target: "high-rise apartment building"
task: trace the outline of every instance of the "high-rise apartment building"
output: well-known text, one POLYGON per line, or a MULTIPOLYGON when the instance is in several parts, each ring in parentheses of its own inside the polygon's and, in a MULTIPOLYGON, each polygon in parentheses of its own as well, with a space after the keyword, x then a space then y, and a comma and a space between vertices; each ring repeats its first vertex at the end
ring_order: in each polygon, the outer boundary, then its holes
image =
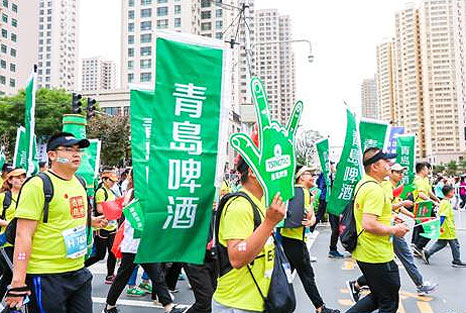
POLYGON ((280 16, 277 10, 274 9, 256 10, 256 52, 257 56, 256 63, 256 75, 261 78, 265 85, 269 102, 271 107, 271 116, 282 123, 286 124, 293 108, 295 99, 295 75, 294 54, 292 50, 290 41, 292 37, 291 32, 290 20, 288 16, 280 16))
POLYGON ((37 30, 37 19, 38 3, 35 1, 28 2, 16 0, 5 0, 0 3, 0 12, 2 20, 1 26, 0 47, 0 95, 10 95, 14 94, 20 89, 25 88, 29 76, 33 70, 33 67, 37 57, 37 36, 32 30, 37 30))
POLYGON ((377 47, 377 67, 376 82, 377 90, 378 112, 378 118, 386 122, 390 122, 395 120, 394 113, 395 108, 394 89, 393 56, 394 58, 393 47, 393 40, 379 44, 377 47))
POLYGON ((78 31, 79 1, 75 0, 39 0, 39 12, 38 17, 39 21, 38 34, 38 86, 48 88, 63 88, 67 90, 75 90, 77 86, 78 74, 78 31))
POLYGON ((375 78, 370 78, 362 80, 364 81, 361 84, 361 101, 362 117, 366 118, 379 119, 379 112, 377 94, 377 84, 375 78))
POLYGON ((456 77, 456 87, 459 115, 460 131, 461 141, 466 142, 466 0, 453 0, 453 18, 455 42, 456 77))
POLYGON ((117 77, 116 72, 116 66, 115 62, 108 60, 103 59, 102 57, 95 57, 91 58, 86 58, 82 60, 81 85, 81 91, 112 90, 116 88, 116 81, 117 77))

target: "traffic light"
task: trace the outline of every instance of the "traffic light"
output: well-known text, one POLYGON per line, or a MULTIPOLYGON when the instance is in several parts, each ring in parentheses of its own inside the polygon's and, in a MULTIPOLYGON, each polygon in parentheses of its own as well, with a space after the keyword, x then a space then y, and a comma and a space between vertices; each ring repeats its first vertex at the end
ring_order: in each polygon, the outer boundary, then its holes
POLYGON ((81 104, 82 95, 75 93, 73 93, 72 96, 72 112, 75 114, 80 114, 82 111, 82 102, 81 104))
POLYGON ((87 109, 86 107, 87 113, 87 119, 89 119, 95 116, 96 104, 97 101, 96 100, 91 98, 87 98, 87 109))

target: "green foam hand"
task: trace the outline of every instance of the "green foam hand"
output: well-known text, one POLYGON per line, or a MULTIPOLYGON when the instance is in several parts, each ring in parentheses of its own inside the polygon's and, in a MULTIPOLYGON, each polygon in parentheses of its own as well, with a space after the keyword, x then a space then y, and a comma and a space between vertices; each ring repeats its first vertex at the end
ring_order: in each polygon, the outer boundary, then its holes
POLYGON ((234 149, 238 151, 241 156, 253 170, 263 189, 266 205, 270 207, 273 197, 279 191, 284 202, 294 197, 294 182, 296 161, 295 157, 294 142, 294 138, 303 109, 303 103, 299 100, 295 105, 286 128, 278 122, 270 119, 270 107, 266 95, 265 89, 259 78, 254 77, 251 81, 251 90, 255 105, 255 111, 258 124, 258 131, 259 147, 255 145, 250 137, 243 133, 239 133, 233 134, 230 138, 230 143, 234 149))

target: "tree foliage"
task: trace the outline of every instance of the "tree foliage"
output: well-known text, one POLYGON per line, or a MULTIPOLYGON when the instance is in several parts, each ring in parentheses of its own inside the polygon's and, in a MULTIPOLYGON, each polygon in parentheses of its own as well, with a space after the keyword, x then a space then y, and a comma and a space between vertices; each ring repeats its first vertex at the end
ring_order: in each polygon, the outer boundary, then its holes
POLYGON ((100 139, 102 141, 101 158, 102 165, 117 166, 121 165, 122 159, 126 157, 126 154, 130 144, 129 137, 130 133, 129 120, 129 116, 116 116, 100 115, 100 114, 90 120, 87 130, 87 137, 100 139))
POLYGON ((298 132, 295 142, 295 147, 297 164, 301 165, 312 166, 314 167, 318 165, 318 157, 316 148, 315 143, 319 140, 323 138, 317 131, 309 130, 304 130, 306 131, 298 132))
MULTIPOLYGON (((39 89, 36 94, 36 106, 35 119, 36 123, 35 132, 37 137, 49 136, 56 132, 61 130, 62 126, 62 116, 66 113, 70 113, 71 107, 71 94, 63 90, 39 89)), ((25 91, 21 90, 17 95, 0 98, 0 145, 5 145, 7 154, 11 159, 13 153, 17 128, 20 124, 24 126, 25 110, 25 91)))

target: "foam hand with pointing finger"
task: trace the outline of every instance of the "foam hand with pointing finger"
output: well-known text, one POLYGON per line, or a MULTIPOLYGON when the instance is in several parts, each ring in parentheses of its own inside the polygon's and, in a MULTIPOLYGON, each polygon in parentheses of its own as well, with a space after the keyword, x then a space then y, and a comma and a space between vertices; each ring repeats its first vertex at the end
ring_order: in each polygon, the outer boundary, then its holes
POLYGON ((294 195, 294 182, 296 162, 295 158, 294 141, 294 137, 303 109, 303 105, 300 100, 296 103, 286 127, 282 125, 277 121, 271 120, 269 103, 267 101, 265 89, 260 79, 255 77, 251 81, 251 89, 254 102, 256 115, 258 126, 258 138, 259 145, 256 147, 251 138, 245 134, 241 133, 233 134, 230 138, 230 142, 233 147, 249 165, 257 177, 264 191, 265 200, 266 206, 270 205, 275 194, 279 191, 283 201, 291 199, 294 195))

